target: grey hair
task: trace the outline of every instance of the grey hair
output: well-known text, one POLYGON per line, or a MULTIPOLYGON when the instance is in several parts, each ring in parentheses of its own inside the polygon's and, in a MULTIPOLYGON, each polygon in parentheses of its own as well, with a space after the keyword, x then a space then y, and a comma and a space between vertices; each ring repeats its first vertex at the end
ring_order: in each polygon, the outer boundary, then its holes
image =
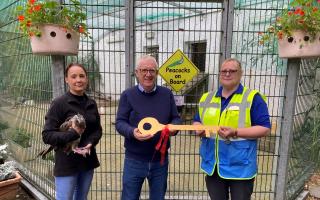
POLYGON ((139 58, 136 65, 136 69, 140 67, 140 65, 141 61, 146 60, 152 60, 152 61, 155 65, 156 68, 158 68, 158 64, 155 58, 155 57, 152 56, 148 54, 146 55, 144 55, 139 58))
POLYGON ((222 64, 220 65, 222 66, 226 63, 230 62, 234 62, 237 63, 237 64, 241 70, 242 68, 242 66, 240 61, 234 58, 229 58, 225 60, 224 60, 222 64))

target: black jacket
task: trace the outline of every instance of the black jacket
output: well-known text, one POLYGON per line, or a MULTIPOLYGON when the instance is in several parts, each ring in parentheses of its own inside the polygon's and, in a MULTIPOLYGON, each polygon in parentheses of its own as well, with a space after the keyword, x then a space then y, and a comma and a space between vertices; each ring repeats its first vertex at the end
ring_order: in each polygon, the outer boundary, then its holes
POLYGON ((54 176, 67 176, 72 175, 80 171, 92 169, 100 166, 97 156, 95 148, 99 141, 102 135, 102 128, 100 122, 100 116, 97 107, 96 102, 85 95, 84 94, 85 104, 81 104, 77 98, 69 92, 55 99, 54 99, 45 117, 45 124, 42 133, 44 143, 57 147, 55 149, 55 159, 54 176), (79 113, 83 115, 86 121, 86 128, 83 134, 82 134, 79 146, 85 146, 89 143, 92 143, 91 154, 84 157, 82 155, 71 153, 68 156, 63 150, 64 145, 71 141, 78 139, 80 137, 72 128, 65 132, 59 131, 60 125, 69 117, 79 113))

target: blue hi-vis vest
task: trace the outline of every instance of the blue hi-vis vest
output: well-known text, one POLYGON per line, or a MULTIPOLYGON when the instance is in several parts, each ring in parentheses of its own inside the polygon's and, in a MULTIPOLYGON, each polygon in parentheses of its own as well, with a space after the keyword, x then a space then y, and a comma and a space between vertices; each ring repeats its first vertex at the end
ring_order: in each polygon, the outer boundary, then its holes
MULTIPOLYGON (((216 134, 215 138, 207 138, 203 137, 200 148, 201 164, 201 168, 206 174, 211 175, 214 173, 215 167, 217 167, 217 171, 220 177, 227 179, 238 179, 240 180, 251 179, 255 177, 257 173, 257 139, 231 138, 227 141, 216 134)), ((244 86, 242 93, 233 95, 227 107, 221 113, 221 97, 216 97, 216 93, 212 92, 206 93, 201 97, 199 104, 199 113, 201 121, 204 125, 229 126, 235 128, 251 127, 251 120, 250 111, 253 99, 258 92, 257 90, 250 90, 244 86)))

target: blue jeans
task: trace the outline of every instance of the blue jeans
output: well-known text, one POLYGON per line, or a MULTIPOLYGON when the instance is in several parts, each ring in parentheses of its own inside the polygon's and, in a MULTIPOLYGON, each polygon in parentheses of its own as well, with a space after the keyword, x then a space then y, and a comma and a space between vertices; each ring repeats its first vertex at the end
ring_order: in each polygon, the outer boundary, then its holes
POLYGON ((56 200, 72 200, 70 199, 77 200, 86 200, 89 191, 93 176, 94 172, 93 168, 92 170, 80 172, 71 176, 55 177, 56 196, 56 200))
POLYGON ((121 200, 138 200, 140 196, 142 185, 146 177, 149 184, 149 200, 162 200, 164 199, 167 187, 168 165, 168 160, 162 165, 158 162, 147 162, 134 160, 129 158, 125 158, 124 164, 123 177, 123 187, 121 200))

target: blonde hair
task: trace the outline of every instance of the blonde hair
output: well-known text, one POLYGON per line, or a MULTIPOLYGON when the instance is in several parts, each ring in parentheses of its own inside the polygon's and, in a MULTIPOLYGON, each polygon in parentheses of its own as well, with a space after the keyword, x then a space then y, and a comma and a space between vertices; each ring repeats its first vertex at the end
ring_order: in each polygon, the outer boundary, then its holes
POLYGON ((236 65, 238 65, 240 69, 242 69, 241 62, 238 60, 234 58, 229 58, 225 60, 224 60, 222 64, 220 65, 222 66, 226 63, 230 62, 234 62, 238 64, 236 65))

